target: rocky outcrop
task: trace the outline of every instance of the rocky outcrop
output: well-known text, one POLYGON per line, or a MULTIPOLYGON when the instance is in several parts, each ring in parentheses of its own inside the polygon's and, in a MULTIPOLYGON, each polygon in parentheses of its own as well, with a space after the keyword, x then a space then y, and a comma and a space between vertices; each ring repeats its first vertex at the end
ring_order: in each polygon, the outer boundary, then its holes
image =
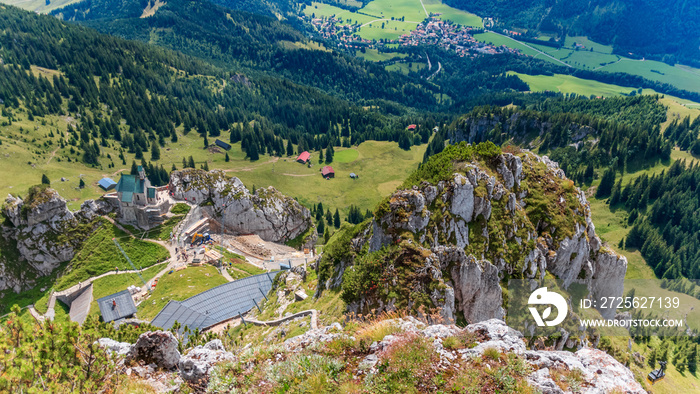
POLYGON ((128 362, 141 362, 145 364, 155 364, 158 368, 171 369, 178 365, 180 358, 180 353, 178 350, 178 341, 172 333, 164 331, 156 331, 154 332, 147 332, 140 335, 137 341, 129 351, 126 358, 128 362))
POLYGON ((195 383, 205 381, 211 368, 217 364, 228 361, 233 361, 235 358, 233 354, 225 350, 221 340, 217 339, 207 343, 203 346, 198 346, 191 350, 184 356, 179 359, 178 366, 181 377, 186 381, 195 383))
MULTIPOLYGON (((448 179, 435 182, 421 182, 409 189, 397 191, 377 208, 373 222, 354 237, 350 251, 340 258, 336 254, 324 256, 320 264, 333 264, 332 276, 325 285, 331 287, 340 283, 343 273, 364 254, 399 245, 415 245, 426 264, 414 265, 432 276, 433 284, 411 282, 415 291, 425 291, 444 317, 464 318, 468 324, 504 316, 501 282, 505 277, 542 280, 547 272, 558 278, 565 289, 575 283, 585 284, 595 298, 621 296, 627 264, 626 259, 602 247, 591 219, 590 208, 583 192, 574 186, 555 162, 525 151, 516 154, 506 153, 483 157, 471 153, 466 145, 449 148, 465 150, 458 155, 474 157, 469 161, 453 162, 454 173, 448 179), (436 260, 440 270, 434 270, 436 260)), ((398 300, 384 299, 377 290, 378 299, 372 300, 370 294, 349 305, 354 312, 362 313, 374 308, 381 310, 390 309, 398 300)), ((614 316, 615 310, 599 310, 605 319, 614 316)), ((400 261, 392 261, 383 266, 394 269, 400 261)), ((390 281, 384 294, 394 294, 390 281)))
MULTIPOLYGON (((48 275, 62 263, 71 260, 85 237, 94 228, 88 224, 96 217, 111 211, 111 207, 102 201, 88 200, 83 203, 80 210, 73 212, 68 209, 66 202, 56 191, 49 187, 32 187, 25 200, 17 196, 8 195, 3 208, 3 214, 7 218, 6 225, 0 228, 3 237, 7 240, 11 240, 19 256, 19 261, 0 261, 0 272, 6 264, 15 264, 22 267, 15 272, 31 271, 37 276, 48 275)), ((32 285, 32 282, 13 274, 7 273, 0 282, 0 291, 10 287, 17 291, 32 285)))
POLYGON ((295 200, 280 193, 272 187, 258 189, 252 195, 238 178, 228 178, 223 171, 209 171, 190 169, 172 173, 169 186, 174 198, 200 204, 202 209, 218 221, 223 222, 227 231, 240 234, 256 234, 265 240, 275 242, 283 242, 293 239, 307 231, 312 224, 309 211, 295 200))

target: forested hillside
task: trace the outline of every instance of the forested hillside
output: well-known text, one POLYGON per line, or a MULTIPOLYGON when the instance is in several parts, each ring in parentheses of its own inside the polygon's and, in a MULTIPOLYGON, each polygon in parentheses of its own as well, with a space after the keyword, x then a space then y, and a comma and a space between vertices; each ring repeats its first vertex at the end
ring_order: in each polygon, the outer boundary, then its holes
POLYGON ((660 0, 635 1, 631 0, 598 0, 594 1, 580 0, 567 1, 557 0, 516 1, 494 0, 445 0, 446 4, 475 13, 483 17, 494 18, 497 27, 534 29, 546 33, 554 33, 562 37, 566 35, 575 36, 580 35, 587 36, 597 42, 614 46, 617 53, 641 57, 646 56, 672 63, 678 61, 697 65, 700 61, 700 3, 681 0, 664 1, 660 0))
POLYGON ((249 78, 244 75, 227 71, 178 53, 99 34, 90 29, 68 25, 50 16, 40 16, 7 6, 0 14, 0 33, 1 55, 5 66, 0 71, 0 98, 6 104, 2 114, 11 122, 16 111, 25 109, 31 120, 48 114, 69 115, 77 120, 77 127, 68 129, 69 134, 60 140, 61 147, 68 145, 77 147, 84 163, 95 165, 100 159, 100 148, 116 140, 127 152, 136 153, 137 159, 154 146, 164 147, 168 140, 177 141, 176 127, 186 134, 193 130, 205 137, 215 137, 231 129, 224 137, 233 142, 243 140, 252 158, 259 152, 281 155, 285 151, 284 140, 296 144, 303 140, 308 148, 324 147, 331 143, 341 145, 341 137, 352 138, 352 143, 372 139, 397 141, 404 132, 404 122, 395 123, 385 113, 403 114, 403 110, 395 105, 387 109, 380 102, 371 109, 364 109, 310 88, 262 75, 249 78), (30 71, 34 66, 53 71, 39 78, 30 71), (334 125, 344 125, 343 135, 334 125), (254 119, 256 127, 248 127, 254 119))
POLYGON ((117 2, 125 12, 115 13, 112 7, 114 2, 102 0, 89 0, 58 10, 54 13, 68 20, 79 22, 107 34, 152 43, 211 61, 219 66, 230 70, 251 69, 282 77, 332 93, 353 101, 383 99, 422 109, 435 109, 439 103, 436 87, 419 79, 411 79, 398 73, 387 72, 382 66, 343 56, 316 46, 309 45, 301 33, 289 25, 271 18, 223 8, 206 1, 173 0, 158 8, 154 15, 147 18, 140 18, 142 2, 135 0, 125 0, 117 2))

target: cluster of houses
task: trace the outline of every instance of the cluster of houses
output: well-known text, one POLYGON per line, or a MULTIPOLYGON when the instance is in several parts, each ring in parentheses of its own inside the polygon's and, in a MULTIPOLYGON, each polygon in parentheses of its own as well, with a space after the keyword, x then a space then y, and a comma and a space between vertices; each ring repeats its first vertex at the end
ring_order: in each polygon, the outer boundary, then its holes
POLYGON ((451 50, 462 56, 476 56, 480 54, 496 54, 508 52, 514 53, 518 51, 504 46, 497 46, 477 41, 472 34, 476 32, 483 32, 481 28, 467 27, 438 19, 439 14, 434 14, 408 34, 403 35, 396 40, 385 40, 378 42, 360 37, 357 33, 361 25, 357 23, 351 24, 347 20, 334 16, 322 18, 312 17, 308 19, 315 28, 318 35, 324 39, 336 41, 339 47, 350 49, 375 48, 389 44, 397 44, 401 46, 436 45, 447 50, 451 50))
POLYGON ((454 51, 461 56, 473 56, 477 54, 495 54, 508 52, 515 53, 517 50, 503 46, 496 46, 481 42, 476 40, 472 35, 476 32, 481 32, 484 30, 459 25, 432 17, 408 34, 403 35, 399 38, 398 43, 403 46, 433 45, 438 46, 446 50, 450 50, 454 51))

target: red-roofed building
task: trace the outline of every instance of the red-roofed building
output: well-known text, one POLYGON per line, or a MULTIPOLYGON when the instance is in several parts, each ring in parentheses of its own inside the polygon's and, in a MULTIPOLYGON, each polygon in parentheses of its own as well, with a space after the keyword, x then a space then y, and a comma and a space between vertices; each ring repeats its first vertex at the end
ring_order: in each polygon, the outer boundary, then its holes
POLYGON ((334 178, 335 173, 334 172, 333 168, 330 166, 326 166, 321 169, 321 173, 324 178, 334 178))
POLYGON ((309 161, 310 157, 310 153, 307 151, 305 151, 301 153, 296 160, 301 163, 304 164, 305 164, 309 161))
POLYGON ((407 130, 412 131, 413 131, 417 129, 417 125, 416 124, 412 124, 407 127, 407 130))

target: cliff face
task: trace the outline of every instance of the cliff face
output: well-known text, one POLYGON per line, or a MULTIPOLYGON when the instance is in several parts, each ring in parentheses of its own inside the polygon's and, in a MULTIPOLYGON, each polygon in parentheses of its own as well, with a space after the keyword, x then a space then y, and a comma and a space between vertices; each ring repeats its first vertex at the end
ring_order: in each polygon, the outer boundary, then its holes
MULTIPOLYGON (((390 309, 397 305, 414 309, 419 306, 436 307, 445 318, 463 320, 470 323, 504 317, 502 285, 505 278, 543 279, 546 273, 556 276, 566 289, 573 283, 586 284, 594 297, 620 295, 627 264, 626 259, 602 247, 591 219, 589 206, 584 194, 567 179, 555 163, 527 152, 480 155, 470 145, 450 146, 439 160, 453 167, 439 178, 424 176, 409 178, 409 184, 379 206, 371 223, 365 223, 354 233, 351 249, 339 255, 332 250, 321 261, 320 278, 328 288, 342 283, 346 299, 353 310, 390 309), (370 275, 373 268, 389 274, 377 277, 370 275), (414 271, 428 275, 430 279, 412 277, 414 271), (414 259, 405 258, 405 250, 411 250, 414 259), (369 290, 352 289, 369 285, 369 290), (400 287, 408 287, 410 291, 402 292, 400 287)), ((607 318, 614 317, 614 311, 600 311, 607 318)), ((430 171, 432 164, 427 162, 424 171, 430 171)))
POLYGON ((48 275, 62 263, 72 259, 84 236, 93 230, 89 223, 99 212, 103 213, 110 208, 101 203, 90 200, 83 203, 79 211, 71 212, 67 207, 66 202, 54 189, 42 187, 32 187, 25 200, 8 194, 3 212, 8 221, 1 227, 2 237, 12 245, 5 245, 8 258, 0 259, 0 271, 2 275, 0 282, 0 290, 11 288, 16 291, 31 287, 34 277, 48 275))
MULTIPOLYGON (((525 142, 534 135, 543 135, 552 131, 553 126, 550 122, 544 121, 536 116, 526 116, 517 112, 507 116, 493 116, 490 114, 480 116, 472 114, 457 121, 449 136, 452 144, 464 141, 470 143, 475 143, 484 141, 488 139, 489 133, 505 133, 517 140, 525 142)), ((589 126, 573 123, 569 123, 567 132, 570 136, 572 142, 577 142, 583 139, 590 134, 595 134, 596 130, 589 126)))
POLYGON ((188 169, 171 174, 170 189, 173 194, 174 198, 200 204, 204 210, 213 217, 223 222, 227 230, 242 234, 255 233, 265 240, 275 242, 283 242, 293 239, 307 231, 311 225, 310 212, 295 200, 280 193, 272 187, 257 190, 252 195, 238 178, 227 178, 223 171, 216 170, 208 172, 202 170, 188 169))

